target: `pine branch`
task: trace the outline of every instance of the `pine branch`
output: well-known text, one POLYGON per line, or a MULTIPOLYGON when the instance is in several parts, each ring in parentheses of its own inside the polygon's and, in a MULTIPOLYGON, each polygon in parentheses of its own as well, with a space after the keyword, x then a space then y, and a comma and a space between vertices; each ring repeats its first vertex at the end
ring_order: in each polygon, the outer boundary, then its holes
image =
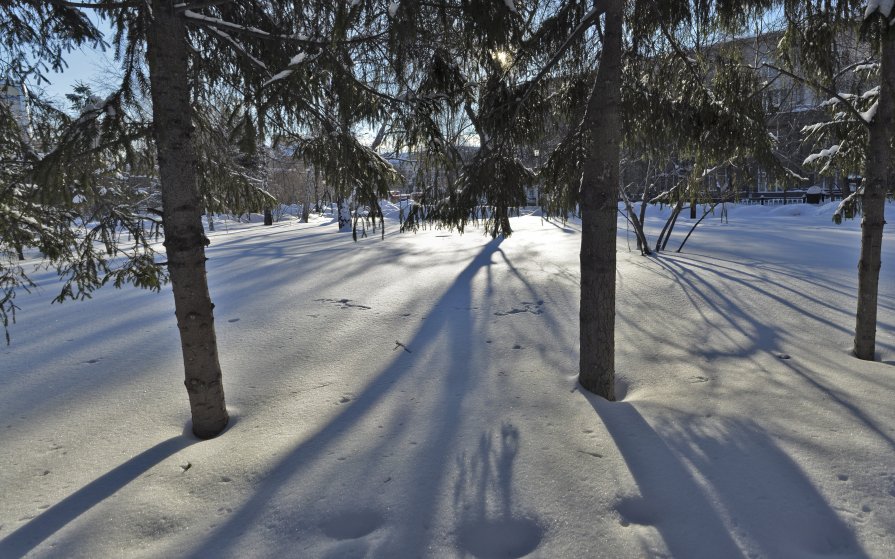
POLYGON ((92 3, 90 2, 84 2, 64 1, 54 0, 51 2, 55 5, 70 8, 104 9, 110 9, 136 7, 142 5, 144 2, 137 0, 125 1, 104 1, 92 3))
POLYGON ((553 56, 541 69, 529 83, 527 88, 521 96, 517 106, 521 106, 525 101, 531 95, 539 81, 554 67, 559 63, 563 56, 571 47, 577 39, 581 37, 584 33, 606 10, 605 2, 597 0, 593 9, 584 16, 579 24, 569 35, 569 36, 553 56))
POLYGON ((863 114, 854 106, 841 94, 832 89, 807 78, 796 74, 787 70, 766 62, 763 62, 759 67, 748 66, 756 71, 762 67, 766 67, 779 72, 795 80, 814 88, 822 91, 835 98, 845 105, 847 110, 857 117, 858 121, 862 123, 866 126, 870 124, 865 118, 863 114))
POLYGON ((321 48, 332 45, 349 45, 370 42, 386 37, 388 33, 384 32, 333 41, 312 40, 306 37, 273 33, 268 32, 253 26, 245 26, 222 19, 204 15, 194 11, 187 9, 182 12, 188 24, 199 26, 213 26, 228 29, 236 33, 266 40, 286 41, 301 45, 321 48))

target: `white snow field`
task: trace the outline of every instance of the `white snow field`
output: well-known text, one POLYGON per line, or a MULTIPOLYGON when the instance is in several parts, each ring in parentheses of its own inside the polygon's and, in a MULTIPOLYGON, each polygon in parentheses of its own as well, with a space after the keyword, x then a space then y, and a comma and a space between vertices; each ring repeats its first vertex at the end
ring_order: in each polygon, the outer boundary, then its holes
MULTIPOLYGON (((189 435, 188 406, 171 292, 102 289, 90 301, 49 305, 59 286, 51 273, 37 273, 40 291, 21 295, 11 345, 0 348, 0 557, 405 558, 725 558, 894 557, 895 541, 895 226, 886 228, 880 287, 877 362, 851 358, 860 223, 832 224, 833 206, 775 206, 731 207, 728 224, 708 217, 681 252, 642 258, 619 220, 617 334, 618 403, 605 402, 576 388, 579 226, 549 222, 533 215, 513 219, 514 236, 494 241, 473 230, 461 235, 438 229, 400 234, 392 221, 384 240, 375 235, 356 243, 327 218, 303 225, 291 220, 268 227, 219 223, 207 255, 220 352, 232 425, 215 440, 199 441, 189 435)), ((653 207, 648 222, 653 241, 663 221, 653 207)), ((668 249, 676 248, 689 224, 682 217, 668 249)))

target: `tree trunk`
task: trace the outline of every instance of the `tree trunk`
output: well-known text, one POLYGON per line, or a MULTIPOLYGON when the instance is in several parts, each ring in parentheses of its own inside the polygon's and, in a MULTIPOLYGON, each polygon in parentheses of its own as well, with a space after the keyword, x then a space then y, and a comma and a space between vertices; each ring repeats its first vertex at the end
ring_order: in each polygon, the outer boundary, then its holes
POLYGON ((212 212, 208 210, 206 210, 206 214, 208 226, 209 231, 214 232, 215 230, 215 226, 212 212))
POLYGON ((266 208, 264 209, 263 218, 264 219, 263 224, 266 226, 271 226, 273 223, 273 217, 272 212, 270 208, 266 208))
POLYGON ((338 221, 339 231, 348 232, 352 231, 352 223, 348 199, 344 197, 339 197, 337 203, 338 221))
POLYGON ((306 196, 304 201, 302 203, 302 209, 300 221, 302 223, 309 223, 310 207, 310 196, 306 196))
POLYGON ((592 142, 588 156, 584 162, 581 192, 582 243, 580 256, 581 274, 579 383, 586 389, 609 400, 614 400, 614 344, 617 194, 619 183, 619 167, 621 131, 620 98, 622 50, 623 0, 609 0, 606 4, 605 26, 600 62, 595 84, 588 101, 585 125, 590 133, 592 142))
POLYGON ((881 65, 881 84, 877 112, 869 127, 869 141, 865 176, 863 182, 861 240, 860 260, 858 266, 858 284, 856 326, 853 352, 859 359, 870 360, 875 359, 875 345, 879 275, 881 267, 881 250, 883 235, 886 191, 890 183, 891 145, 895 131, 895 107, 893 97, 895 89, 895 31, 890 29, 882 40, 881 65))
POLYGON ((193 433, 200 438, 214 437, 224 429, 228 422, 214 328, 213 309, 207 283, 204 248, 208 242, 203 232, 197 182, 197 159, 192 137, 191 101, 188 71, 189 52, 183 20, 174 14, 173 2, 164 0, 152 0, 153 15, 147 34, 147 56, 150 78, 154 125, 153 130, 157 148, 162 197, 164 234, 166 251, 185 368, 185 381, 191 408, 193 433))

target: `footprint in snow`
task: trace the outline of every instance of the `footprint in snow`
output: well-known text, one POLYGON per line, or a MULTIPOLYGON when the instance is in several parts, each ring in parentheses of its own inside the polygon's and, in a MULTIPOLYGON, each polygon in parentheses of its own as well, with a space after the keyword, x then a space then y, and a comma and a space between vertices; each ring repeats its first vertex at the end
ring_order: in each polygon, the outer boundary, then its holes
POLYGON ((325 535, 337 540, 348 540, 361 538, 373 532, 383 525, 383 518, 378 512, 372 511, 349 511, 335 516, 318 525, 325 535))
POLYGON ((497 316, 504 316, 521 313, 542 314, 543 312, 542 306, 544 302, 542 299, 536 302, 521 302, 522 308, 515 308, 505 311, 494 312, 493 314, 497 316))
POLYGON ((233 318, 228 320, 229 323, 234 323, 239 321, 241 319, 239 318, 233 318))
POLYGON ((543 538, 544 529, 535 521, 527 518, 514 518, 482 519, 471 519, 462 525, 458 531, 460 547, 475 557, 482 558, 518 558, 528 555, 539 546, 543 538))

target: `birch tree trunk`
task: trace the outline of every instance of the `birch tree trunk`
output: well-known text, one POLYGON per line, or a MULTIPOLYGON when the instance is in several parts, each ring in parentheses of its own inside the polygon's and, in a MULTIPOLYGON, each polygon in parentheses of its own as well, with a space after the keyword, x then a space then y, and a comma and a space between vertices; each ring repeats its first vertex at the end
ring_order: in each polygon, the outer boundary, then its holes
POLYGON ((207 243, 202 226, 197 180, 197 159, 192 136, 193 130, 188 66, 189 52, 182 18, 174 13, 174 2, 162 0, 152 0, 153 14, 147 34, 147 59, 149 67, 154 128, 162 192, 163 222, 166 251, 184 362, 186 387, 190 403, 193 433, 200 438, 214 437, 224 429, 228 422, 214 328, 213 309, 206 277, 204 248, 207 243))
POLYGON ((606 4, 605 23, 601 56, 595 84, 588 102, 585 124, 590 131, 592 143, 588 157, 584 163, 581 190, 582 243, 580 257, 581 277, 580 326, 580 361, 579 382, 584 388, 609 400, 614 400, 614 343, 617 199, 621 134, 620 97, 622 54, 623 0, 608 0, 606 4))
POLYGON ((862 198, 863 215, 861 226, 861 248, 858 269, 858 287, 855 338, 853 352, 860 359, 873 360, 875 356, 875 344, 879 277, 881 266, 881 250, 883 235, 886 192, 891 183, 891 146, 895 129, 895 107, 893 98, 895 87, 895 30, 888 29, 881 46, 881 82, 877 112, 869 126, 869 141, 865 176, 863 182, 864 192, 862 198))

